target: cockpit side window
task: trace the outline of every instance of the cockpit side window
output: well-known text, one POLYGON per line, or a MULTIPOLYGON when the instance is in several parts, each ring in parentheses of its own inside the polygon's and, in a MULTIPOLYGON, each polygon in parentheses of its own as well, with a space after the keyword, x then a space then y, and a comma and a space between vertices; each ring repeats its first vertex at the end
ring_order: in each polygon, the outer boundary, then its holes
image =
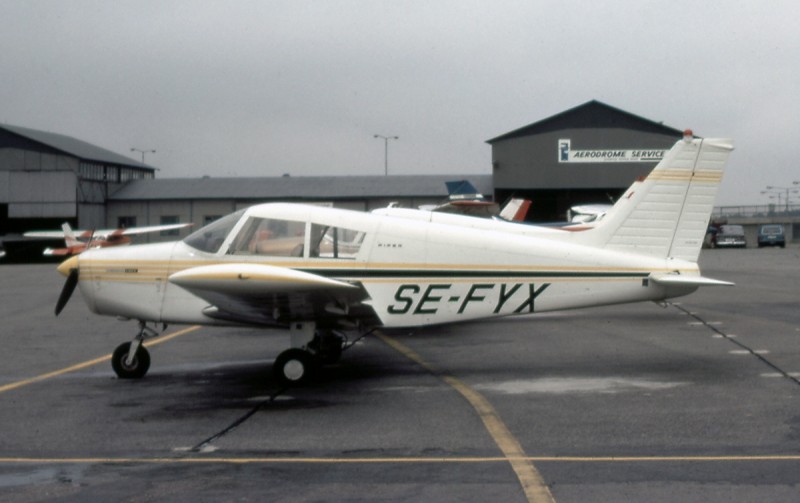
POLYGON ((201 228, 184 239, 184 243, 198 250, 209 253, 217 253, 224 241, 241 217, 245 210, 241 210, 219 219, 201 228))
POLYGON ((316 224, 312 224, 311 229, 311 244, 310 257, 341 259, 355 259, 364 240, 365 233, 360 231, 341 227, 327 226, 316 224))
POLYGON ((291 257, 303 257, 306 222, 250 217, 239 232, 228 253, 240 255, 257 255, 291 257))

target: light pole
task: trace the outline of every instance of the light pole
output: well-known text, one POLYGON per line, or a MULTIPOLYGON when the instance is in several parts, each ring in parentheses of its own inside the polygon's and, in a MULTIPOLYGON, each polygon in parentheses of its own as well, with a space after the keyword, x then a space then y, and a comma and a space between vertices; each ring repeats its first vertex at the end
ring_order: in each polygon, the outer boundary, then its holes
POLYGON ((384 140, 385 144, 385 176, 388 176, 388 144, 389 140, 397 140, 400 138, 397 136, 386 136, 375 134, 373 138, 379 138, 384 140))
POLYGON ((137 152, 141 153, 142 160, 142 164, 145 164, 145 154, 148 153, 156 153, 156 150, 152 149, 148 149, 146 150, 135 148, 131 148, 132 153, 133 152, 137 152))
MULTIPOLYGON (((777 207, 779 208, 783 205, 782 200, 783 195, 780 191, 762 190, 760 194, 767 195, 768 199, 777 199, 778 201, 777 207)), ((774 207, 769 210, 771 214, 775 212, 774 207)), ((769 205, 772 206, 772 204, 769 205)))
MULTIPOLYGON (((790 187, 774 186, 766 186, 767 191, 773 191, 778 192, 779 196, 780 196, 780 191, 785 191, 785 210, 788 214, 789 208, 789 196, 790 192, 798 192, 800 189, 790 187)), ((792 184, 799 184, 796 181, 792 184)), ((762 193, 766 193, 766 191, 762 191, 762 193)), ((779 198, 779 206, 780 204, 780 197, 779 198)))

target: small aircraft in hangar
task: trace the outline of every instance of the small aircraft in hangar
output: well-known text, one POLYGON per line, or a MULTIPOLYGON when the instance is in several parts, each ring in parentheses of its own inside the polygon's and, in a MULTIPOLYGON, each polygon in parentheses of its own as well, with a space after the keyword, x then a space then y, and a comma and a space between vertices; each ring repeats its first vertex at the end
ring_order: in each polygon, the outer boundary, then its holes
POLYGON ((58 315, 78 285, 91 312, 139 321, 139 330, 133 340, 117 347, 111 363, 120 378, 140 378, 149 370, 150 356, 141 341, 158 335, 156 328, 172 324, 241 325, 288 329, 290 345, 274 361, 273 372, 280 383, 291 384, 305 381, 318 365, 337 361, 346 345, 345 333, 365 334, 378 327, 416 327, 512 315, 642 301, 658 301, 691 293, 701 286, 732 284, 701 276, 697 262, 723 169, 733 147, 728 139, 695 139, 690 133, 677 143, 644 181, 635 183, 596 226, 580 232, 417 210, 382 209, 367 213, 297 204, 261 204, 238 211, 196 231, 182 241, 89 250, 62 263, 57 269, 68 278, 55 308, 58 315))

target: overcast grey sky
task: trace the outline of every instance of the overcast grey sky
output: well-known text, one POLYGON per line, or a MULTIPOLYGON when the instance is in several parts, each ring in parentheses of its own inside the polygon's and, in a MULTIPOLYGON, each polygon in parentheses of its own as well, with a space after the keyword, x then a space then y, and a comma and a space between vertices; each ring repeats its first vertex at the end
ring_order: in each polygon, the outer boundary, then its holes
POLYGON ((484 141, 594 99, 678 129, 690 128, 703 137, 732 137, 736 147, 717 203, 740 204, 768 202, 760 192, 766 185, 789 186, 800 177, 796 153, 800 135, 800 1, 763 1, 400 1, 0 0, 0 122, 66 134, 140 160, 130 147, 158 150, 145 161, 161 169, 158 177, 314 175, 382 175, 385 146, 373 134, 400 136, 389 144, 389 170, 391 174, 491 173, 491 148, 484 141))

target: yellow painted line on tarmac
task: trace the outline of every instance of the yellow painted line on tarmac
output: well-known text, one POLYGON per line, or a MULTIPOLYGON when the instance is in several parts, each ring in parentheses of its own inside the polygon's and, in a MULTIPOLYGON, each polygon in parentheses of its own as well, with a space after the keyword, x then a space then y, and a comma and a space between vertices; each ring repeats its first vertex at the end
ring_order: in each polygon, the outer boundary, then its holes
POLYGON ((455 377, 441 372, 410 348, 383 333, 376 332, 378 337, 393 348, 444 381, 456 390, 468 401, 478 414, 488 432, 503 453, 505 461, 509 463, 516 474, 529 503, 538 503, 542 502, 555 503, 555 499, 538 471, 531 460, 526 456, 522 447, 504 423, 495 409, 485 397, 455 377))
MULTIPOLYGON (((111 359, 111 353, 103 356, 90 360, 65 368, 34 377, 0 386, 0 394, 9 391, 65 374, 83 369, 111 359)), ((145 346, 150 347, 170 340, 201 328, 201 326, 197 325, 151 340, 144 343, 145 346)))
MULTIPOLYGON (((445 464, 504 463, 510 462, 508 457, 408 457, 360 458, 248 457, 75 457, 51 458, 45 457, 38 458, 28 457, 0 457, 0 464, 221 464, 393 464, 418 463, 445 464)), ((511 459, 528 462, 561 463, 641 463, 728 462, 757 462, 800 461, 800 455, 745 455, 743 456, 646 456, 550 457, 545 456, 516 458, 511 459)))

